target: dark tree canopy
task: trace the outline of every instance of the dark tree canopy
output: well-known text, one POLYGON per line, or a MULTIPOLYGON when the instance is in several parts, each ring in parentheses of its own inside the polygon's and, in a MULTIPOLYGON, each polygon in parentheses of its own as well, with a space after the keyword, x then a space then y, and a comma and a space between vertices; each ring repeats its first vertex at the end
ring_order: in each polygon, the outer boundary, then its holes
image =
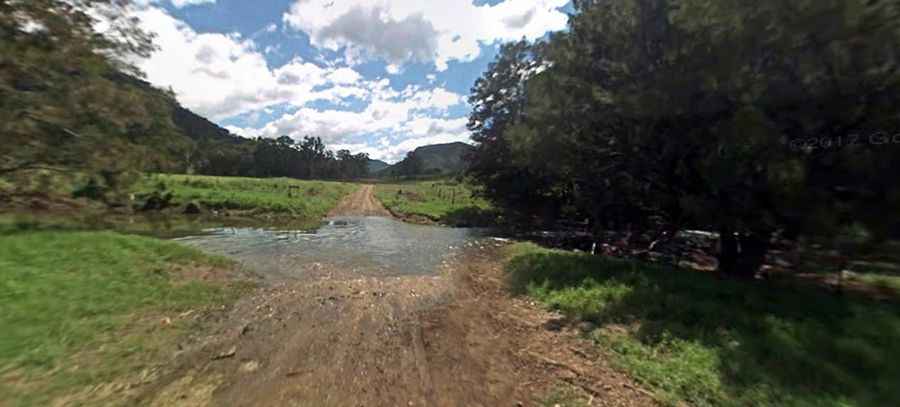
MULTIPOLYGON (((884 238, 899 224, 900 186, 890 175, 900 170, 900 149, 872 135, 900 135, 899 4, 858 0, 799 1, 623 0, 615 1, 579 1, 568 29, 539 44, 509 43, 473 89, 470 128, 479 147, 470 173, 484 184, 486 194, 504 207, 540 216, 588 217, 597 228, 703 228, 721 231, 726 246, 737 232, 745 248, 766 240, 774 231, 828 238, 855 227, 872 240, 884 238)), ((732 271, 740 267, 728 259, 721 264, 732 271)))
POLYGON ((298 142, 288 136, 281 136, 275 139, 260 138, 235 144, 219 141, 203 144, 195 160, 197 164, 196 172, 207 175, 244 176, 257 177, 289 177, 301 179, 356 179, 368 177, 369 155, 362 153, 353 155, 348 149, 335 152, 326 149, 324 142, 319 137, 305 137, 298 142))

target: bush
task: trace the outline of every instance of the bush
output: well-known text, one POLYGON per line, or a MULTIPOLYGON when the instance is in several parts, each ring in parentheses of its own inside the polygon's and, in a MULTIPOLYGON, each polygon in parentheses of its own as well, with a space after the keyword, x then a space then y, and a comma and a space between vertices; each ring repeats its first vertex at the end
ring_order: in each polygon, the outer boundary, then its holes
POLYGON ((77 187, 73 193, 73 198, 86 198, 92 200, 98 200, 96 201, 104 200, 107 188, 93 177, 90 177, 84 186, 77 187))

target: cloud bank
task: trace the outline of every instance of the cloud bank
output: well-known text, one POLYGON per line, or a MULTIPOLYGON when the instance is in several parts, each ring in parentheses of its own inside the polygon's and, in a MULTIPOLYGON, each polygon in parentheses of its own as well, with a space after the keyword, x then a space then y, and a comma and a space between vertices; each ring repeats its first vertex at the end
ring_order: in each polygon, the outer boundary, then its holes
MULTIPOLYGON (((232 123, 226 128, 243 137, 318 136, 334 148, 346 148, 388 161, 400 160, 406 152, 419 146, 456 141, 470 142, 464 114, 466 97, 440 86, 435 72, 446 70, 450 61, 466 62, 476 58, 485 44, 522 38, 539 38, 549 31, 565 28, 566 16, 558 10, 569 0, 507 0, 495 5, 477 6, 469 2, 390 0, 359 1, 297 0, 282 14, 281 20, 245 30, 246 34, 199 32, 161 8, 152 0, 136 11, 144 29, 155 33, 160 50, 139 64, 153 85, 174 90, 181 104, 214 121, 232 123), (299 32, 307 33, 313 50, 331 50, 341 56, 329 59, 324 52, 312 61, 296 57, 274 67, 269 56, 289 51, 299 32), (421 83, 394 88, 389 78, 405 79, 397 83, 407 83, 405 63, 416 62, 434 65, 421 83), (363 74, 356 64, 367 60, 382 64, 376 73, 363 74), (259 35, 277 36, 281 42, 258 46, 259 35), (274 107, 285 113, 276 116, 274 107)), ((169 0, 177 8, 204 3, 215 3, 214 7, 226 7, 214 0, 169 0)))
POLYGON ((284 23, 289 27, 308 34, 314 46, 336 51, 344 49, 352 56, 366 55, 383 59, 389 63, 397 65, 407 62, 433 62, 439 71, 446 70, 448 61, 468 62, 480 54, 480 43, 515 40, 524 37, 532 40, 541 37, 547 32, 564 29, 568 18, 560 9, 568 4, 570 0, 507 0, 495 5, 477 6, 468 1, 377 0, 353 1, 316 0, 297 0, 283 17, 284 23))

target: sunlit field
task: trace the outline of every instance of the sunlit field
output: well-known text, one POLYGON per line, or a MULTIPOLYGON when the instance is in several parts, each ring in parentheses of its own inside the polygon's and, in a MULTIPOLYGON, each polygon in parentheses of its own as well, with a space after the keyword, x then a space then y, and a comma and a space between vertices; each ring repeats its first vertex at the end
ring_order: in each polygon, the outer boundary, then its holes
POLYGON ((398 183, 376 184, 376 196, 389 210, 402 217, 411 217, 426 221, 441 223, 451 225, 482 225, 491 223, 495 216, 489 202, 473 195, 473 190, 471 186, 464 183, 447 180, 428 180, 424 181, 410 181, 398 183))
POLYGON ((268 213, 308 218, 319 218, 325 215, 340 199, 357 188, 356 184, 322 181, 307 181, 284 178, 265 179, 256 178, 154 174, 144 178, 135 190, 136 194, 150 194, 159 190, 162 194, 171 193, 174 205, 183 205, 192 202, 213 210, 236 210, 259 214, 268 213))

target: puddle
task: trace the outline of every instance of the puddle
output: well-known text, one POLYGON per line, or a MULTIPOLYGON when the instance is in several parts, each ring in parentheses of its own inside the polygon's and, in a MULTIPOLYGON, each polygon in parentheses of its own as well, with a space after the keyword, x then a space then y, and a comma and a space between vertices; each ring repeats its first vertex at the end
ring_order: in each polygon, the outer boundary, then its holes
POLYGON ((462 246, 467 242, 484 235, 481 229, 449 228, 408 224, 383 217, 338 217, 326 220, 320 228, 314 232, 289 231, 252 228, 220 228, 205 230, 203 235, 181 238, 175 240, 197 248, 208 253, 230 257, 269 279, 301 279, 307 276, 311 267, 332 266, 338 267, 343 271, 375 276, 417 275, 433 273, 451 251, 462 246))

